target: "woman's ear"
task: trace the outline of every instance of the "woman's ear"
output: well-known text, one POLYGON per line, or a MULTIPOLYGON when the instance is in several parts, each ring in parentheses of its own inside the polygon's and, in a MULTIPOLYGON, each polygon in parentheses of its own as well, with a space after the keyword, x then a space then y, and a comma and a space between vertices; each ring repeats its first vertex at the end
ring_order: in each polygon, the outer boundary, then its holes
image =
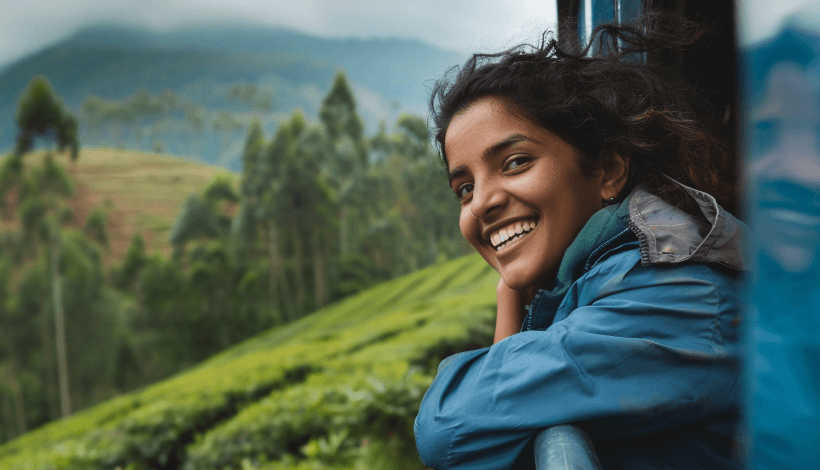
POLYGON ((617 199, 626 185, 628 180, 630 163, 629 158, 615 151, 610 151, 603 156, 600 163, 601 175, 600 186, 601 196, 604 201, 608 201, 613 197, 617 199))

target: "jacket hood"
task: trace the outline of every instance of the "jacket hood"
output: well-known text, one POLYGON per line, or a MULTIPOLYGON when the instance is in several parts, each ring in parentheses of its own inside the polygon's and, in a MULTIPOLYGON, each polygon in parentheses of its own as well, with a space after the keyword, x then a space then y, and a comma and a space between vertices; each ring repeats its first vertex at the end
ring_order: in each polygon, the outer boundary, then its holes
POLYGON ((743 243, 742 235, 746 228, 744 223, 737 219, 720 206, 712 196, 676 182, 696 202, 701 213, 701 217, 695 217, 673 206, 657 196, 639 188, 635 189, 629 199, 629 225, 640 241, 640 247, 642 264, 694 262, 713 262, 738 270, 744 270, 743 243))

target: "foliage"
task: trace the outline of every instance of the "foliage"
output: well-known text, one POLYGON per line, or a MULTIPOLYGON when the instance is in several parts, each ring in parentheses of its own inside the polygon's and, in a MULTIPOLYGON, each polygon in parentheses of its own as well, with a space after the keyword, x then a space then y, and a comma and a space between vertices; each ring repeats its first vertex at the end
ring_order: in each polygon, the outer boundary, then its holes
POLYGON ((129 289, 133 286, 138 276, 140 271, 147 261, 144 237, 140 233, 135 233, 132 238, 131 243, 126 253, 123 261, 121 267, 114 269, 113 276, 113 282, 116 287, 120 289, 129 289))
POLYGON ((264 112, 270 112, 273 107, 273 97, 270 92, 260 91, 255 84, 250 84, 238 83, 233 85, 227 95, 228 100, 235 100, 252 106, 264 112))
MULTIPOLYGON (((108 215, 107 226, 110 244, 103 252, 103 263, 107 266, 120 265, 135 233, 141 234, 144 240, 146 253, 160 252, 167 256, 173 251, 167 235, 180 208, 192 191, 202 195, 205 188, 219 174, 230 175, 236 188, 239 180, 237 175, 225 173, 222 169, 175 157, 138 152, 83 147, 80 164, 75 165, 67 175, 75 191, 75 197, 64 202, 78 215, 72 227, 85 222, 86 215, 90 215, 88 203, 95 200, 101 201, 100 210, 108 215)), ((24 156, 26 171, 32 171, 44 164, 46 152, 33 152, 24 156)), ((2 187, 3 169, 14 164, 14 155, 0 157, 0 191, 2 187)), ((52 157, 55 163, 67 168, 69 161, 68 155, 55 153, 52 157)), ((16 204, 0 197, 0 203, 6 202, 9 210, 14 208, 16 204)), ((9 191, 17 191, 12 184, 9 191)))
POLYGON ((226 110, 221 110, 218 116, 214 121, 212 125, 214 130, 221 132, 230 132, 237 131, 242 129, 242 124, 238 121, 226 110))
POLYGON ((175 220, 171 229, 169 237, 170 243, 177 245, 182 244, 191 239, 198 237, 215 237, 219 235, 219 229, 217 224, 207 206, 196 194, 191 194, 185 202, 175 220))
POLYGON ((337 73, 330 91, 324 100, 319 115, 330 135, 331 139, 335 140, 346 134, 355 140, 362 139, 364 126, 360 118, 356 113, 356 107, 355 98, 344 74, 337 73))
POLYGON ((230 202, 239 202, 239 198, 233 188, 233 179, 230 175, 224 174, 217 174, 205 190, 205 198, 211 206, 221 200, 226 200, 230 202))
MULTIPOLYGON (((133 170, 110 173, 133 182, 123 186, 113 179, 107 184, 139 194, 141 207, 152 207, 152 213, 129 216, 138 221, 152 219, 152 229, 134 234, 126 251, 121 230, 106 231, 106 219, 123 217, 109 207, 77 212, 86 219, 74 222, 57 259, 65 286, 71 365, 77 371, 70 393, 82 406, 154 383, 275 325, 274 333, 247 342, 190 371, 209 370, 215 380, 199 387, 174 377, 173 385, 148 387, 112 413, 118 418, 94 418, 85 423, 93 431, 75 431, 43 446, 55 451, 30 458, 35 466, 166 468, 267 467, 418 468, 409 423, 437 360, 445 353, 486 343, 490 329, 470 316, 485 319, 492 308, 481 294, 475 299, 447 291, 453 279, 482 284, 491 276, 484 264, 464 261, 375 288, 369 296, 354 296, 364 289, 464 253, 456 222, 458 204, 448 189, 423 120, 404 114, 391 135, 384 126, 375 138, 365 139, 351 89, 340 73, 325 101, 318 126, 299 112, 291 114, 268 140, 261 124, 252 122, 247 135, 240 185, 234 175, 211 172, 183 202, 179 190, 194 185, 191 167, 177 168, 180 162, 134 153, 84 151, 99 169, 113 162, 133 170), (101 271, 107 237, 118 235, 120 248, 107 281, 101 271), (150 251, 158 238, 175 244, 175 256, 150 251), (353 304, 345 302, 305 319, 305 314, 352 294, 353 304), (262 371, 234 380, 229 377, 256 361, 262 371), (278 418, 255 421, 241 410, 249 408, 278 418), (156 184, 142 187, 134 172, 145 172, 156 184), (176 200, 177 219, 170 225, 171 213, 160 208, 176 200), (239 429, 254 429, 254 437, 237 437, 239 429), (463 304, 450 304, 447 295, 456 295, 463 304), (92 343, 78 341, 86 328, 92 343)), ((47 350, 50 319, 49 263, 42 245, 31 247, 17 303, 34 313, 13 344, 0 339, 0 362, 4 349, 21 352, 21 372, 14 376, 20 387, 0 388, 0 423, 14 420, 8 405, 31 397, 29 424, 37 426, 55 417, 54 368, 47 350)), ((75 165, 70 174, 61 172, 56 157, 47 156, 21 181, 21 162, 9 157, 0 168, 0 186, 27 196, 16 210, 30 239, 47 240, 60 213, 53 202, 77 188, 103 187, 105 181, 79 180, 90 172, 75 165)), ((163 110, 183 106, 181 98, 170 91, 154 96, 143 89, 126 101, 133 115, 123 114, 123 125, 162 116, 163 110)), ((22 242, 8 236, 0 244, 22 242)), ((103 193, 120 201, 120 194, 103 193)))
POLYGON ((241 192, 243 197, 250 198, 258 191, 257 187, 258 184, 256 179, 258 175, 256 173, 259 168, 261 155, 265 148, 266 144, 262 127, 258 121, 254 121, 251 126, 246 139, 242 158, 243 170, 241 192))
POLYGON ((191 370, 136 393, 111 400, 69 418, 38 429, 0 447, 0 467, 9 469, 96 468, 154 468, 162 466, 189 468, 421 468, 413 449, 412 424, 419 402, 442 356, 491 343, 496 276, 479 257, 472 256, 429 268, 380 285, 332 305, 302 320, 271 330, 226 351, 191 370))
POLYGON ((213 317, 232 318, 238 309, 260 320, 265 317, 263 304, 278 321, 289 321, 331 301, 358 291, 373 284, 465 252, 456 223, 458 206, 444 182, 444 171, 430 145, 429 133, 423 119, 402 114, 392 135, 384 128, 369 142, 363 135, 354 97, 344 74, 338 74, 324 102, 320 115, 321 126, 311 125, 298 110, 282 123, 269 141, 266 137, 258 121, 251 124, 243 153, 243 172, 238 195, 229 176, 217 176, 204 191, 204 206, 198 196, 191 195, 179 212, 170 236, 176 247, 175 256, 203 301, 188 306, 213 317), (215 264, 203 260, 205 238, 221 242, 227 255, 215 264), (254 292, 253 297, 234 302, 239 292, 254 292))
POLYGON ((61 100, 55 96, 49 83, 44 76, 36 76, 31 81, 21 97, 17 109, 17 123, 19 130, 16 145, 16 153, 20 155, 29 151, 34 146, 34 137, 44 137, 54 140, 59 150, 69 149, 72 160, 77 160, 79 149, 79 144, 76 118, 66 110, 61 100))
POLYGON ((106 227, 107 219, 107 211, 102 207, 95 207, 87 217, 84 229, 86 235, 91 239, 103 246, 108 246, 109 238, 108 231, 106 227))
POLYGON ((229 206, 240 202, 240 198, 234 189, 234 178, 228 174, 217 174, 205 189, 204 194, 205 201, 214 220, 219 228, 220 235, 227 235, 230 230, 232 219, 231 214, 227 213, 225 206, 229 206))

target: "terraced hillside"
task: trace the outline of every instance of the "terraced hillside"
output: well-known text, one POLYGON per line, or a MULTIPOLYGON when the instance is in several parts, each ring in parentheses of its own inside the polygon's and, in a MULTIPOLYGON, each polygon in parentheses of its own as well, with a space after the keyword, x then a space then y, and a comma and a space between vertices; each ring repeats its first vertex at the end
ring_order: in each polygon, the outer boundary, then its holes
POLYGON ((203 469, 383 469, 423 468, 416 454, 411 424, 440 359, 455 352, 491 344, 497 275, 477 254, 436 265, 380 285, 329 306, 298 321, 261 334, 214 357, 192 369, 135 393, 119 397, 24 435, 0 447, 0 469, 203 469))
MULTIPOLYGON (((75 224, 81 227, 91 209, 109 200, 112 204, 108 213, 109 248, 105 254, 105 263, 121 262, 135 232, 142 234, 145 238, 147 252, 160 251, 167 257, 171 252, 168 233, 180 207, 191 192, 201 192, 217 174, 226 173, 224 169, 205 165, 199 162, 166 155, 105 148, 83 148, 76 163, 69 165, 67 155, 56 155, 56 160, 69 170, 74 189, 74 195, 68 202, 74 214, 75 224)), ((25 157, 27 163, 36 164, 43 159, 44 152, 39 152, 25 157)))

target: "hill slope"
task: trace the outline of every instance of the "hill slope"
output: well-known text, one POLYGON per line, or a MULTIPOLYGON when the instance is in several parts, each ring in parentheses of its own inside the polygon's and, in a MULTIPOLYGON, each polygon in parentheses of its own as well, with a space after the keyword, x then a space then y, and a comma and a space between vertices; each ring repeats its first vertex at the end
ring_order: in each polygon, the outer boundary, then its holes
MULTIPOLYGON (((75 225, 81 225, 92 208, 101 205, 108 199, 113 203, 108 215, 109 248, 105 254, 105 262, 121 261, 135 233, 141 233, 145 239, 147 252, 160 251, 167 257, 172 252, 168 237, 169 231, 180 207, 191 192, 201 193, 214 176, 226 170, 171 156, 105 148, 92 149, 83 148, 76 164, 69 164, 67 155, 57 155, 56 160, 69 170, 74 189, 74 196, 67 201, 74 214, 75 225)), ((25 156, 27 163, 35 164, 43 158, 43 152, 25 156)))
POLYGON ((199 366, 136 393, 115 398, 62 421, 51 423, 0 447, 0 469, 132 468, 200 469, 359 468, 420 468, 412 435, 412 421, 439 359, 456 351, 491 345, 497 275, 477 254, 437 265, 385 283, 325 308, 294 323, 261 334, 214 357, 199 366))

